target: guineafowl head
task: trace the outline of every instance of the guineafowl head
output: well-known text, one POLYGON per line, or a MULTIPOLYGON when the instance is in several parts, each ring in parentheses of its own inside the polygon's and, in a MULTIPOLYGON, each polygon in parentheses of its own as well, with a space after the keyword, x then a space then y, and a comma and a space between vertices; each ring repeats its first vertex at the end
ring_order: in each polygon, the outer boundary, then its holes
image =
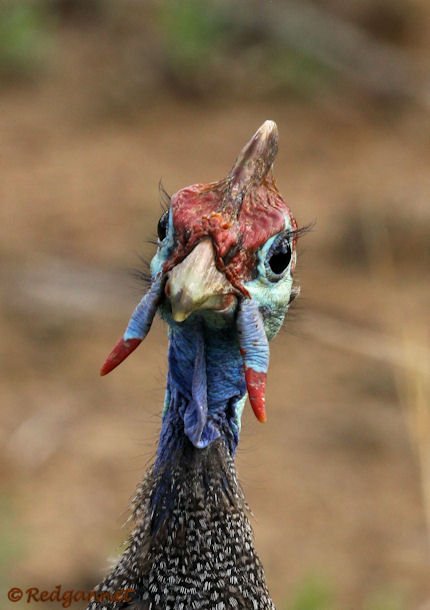
POLYGON ((278 130, 274 121, 266 121, 243 148, 226 178, 216 182, 195 184, 181 189, 170 198, 168 207, 158 222, 158 249, 151 263, 151 286, 133 314, 124 335, 116 345, 102 368, 102 374, 109 372, 127 357, 145 337, 157 310, 169 325, 169 369, 159 455, 169 450, 175 436, 185 435, 196 448, 206 447, 222 436, 233 454, 239 438, 241 416, 247 395, 258 421, 266 421, 265 390, 269 356, 268 342, 279 331, 290 303, 299 291, 293 284, 293 274, 296 263, 296 242, 300 233, 293 215, 276 187, 272 169, 278 146, 278 130))

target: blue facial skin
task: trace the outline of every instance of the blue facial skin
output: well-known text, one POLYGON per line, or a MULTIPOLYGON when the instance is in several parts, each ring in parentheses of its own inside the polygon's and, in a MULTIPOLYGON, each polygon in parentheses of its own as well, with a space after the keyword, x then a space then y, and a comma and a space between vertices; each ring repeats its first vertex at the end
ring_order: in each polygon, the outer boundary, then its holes
MULTIPOLYGON (((168 376, 162 425, 156 463, 161 465, 174 449, 181 435, 185 434, 196 448, 204 448, 222 435, 231 454, 235 453, 239 438, 241 418, 246 399, 246 389, 243 358, 240 353, 235 310, 220 314, 209 310, 195 312, 183 322, 178 323, 173 320, 168 300, 164 299, 158 311, 169 326, 168 376)), ((280 239, 280 234, 271 237, 258 252, 255 278, 244 284, 262 314, 266 335, 269 340, 276 335, 282 324, 287 311, 293 282, 291 273, 292 259, 286 269, 279 275, 272 273, 267 261, 275 240, 280 239)), ((151 262, 151 274, 154 281, 159 275, 174 246, 174 229, 170 212, 166 237, 159 243, 157 252, 151 262)), ((285 217, 285 231, 292 230, 290 219, 285 217)))

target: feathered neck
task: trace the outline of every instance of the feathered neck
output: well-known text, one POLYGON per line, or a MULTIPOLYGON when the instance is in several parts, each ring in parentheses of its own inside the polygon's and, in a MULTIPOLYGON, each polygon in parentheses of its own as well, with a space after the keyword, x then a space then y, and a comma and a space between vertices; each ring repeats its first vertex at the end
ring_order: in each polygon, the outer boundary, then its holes
MULTIPOLYGON (((169 459, 161 466, 152 468, 139 488, 133 504, 133 516, 136 526, 131 536, 126 550, 111 573, 99 586, 100 591, 130 590, 131 608, 142 610, 186 610, 190 608, 214 610, 232 608, 239 610, 275 610, 267 588, 261 563, 255 551, 252 529, 247 516, 247 508, 237 477, 233 459, 223 437, 218 439, 205 448, 198 449, 183 435, 169 459)), ((114 610, 114 606, 105 603, 91 605, 89 610, 102 610, 103 606, 114 610)))
MULTIPOLYGON (((142 610, 216 610, 234 608, 238 610, 275 610, 267 588, 263 569, 254 547, 253 532, 247 516, 247 506, 236 475, 234 456, 239 437, 241 413, 246 395, 246 384, 234 321, 214 329, 196 315, 181 325, 171 326, 169 336, 169 368, 165 406, 158 450, 154 464, 139 488, 133 503, 133 518, 135 526, 125 551, 112 571, 97 589, 104 591, 131 590, 131 608, 142 610)), ((88 610, 115 609, 115 605, 93 603, 88 610)))

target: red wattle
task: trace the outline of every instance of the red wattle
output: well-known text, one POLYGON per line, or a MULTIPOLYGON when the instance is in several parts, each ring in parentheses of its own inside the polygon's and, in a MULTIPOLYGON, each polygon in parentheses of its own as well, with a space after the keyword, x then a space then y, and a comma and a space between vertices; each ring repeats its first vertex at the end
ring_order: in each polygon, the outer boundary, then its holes
POLYGON ((262 372, 258 372, 251 368, 245 368, 245 377, 250 404, 258 421, 264 424, 267 420, 267 416, 265 406, 265 391, 267 374, 262 372))
POLYGON ((109 373, 128 357, 138 346, 142 341, 141 339, 132 339, 124 340, 122 337, 116 344, 104 363, 100 371, 100 375, 103 376, 109 373))

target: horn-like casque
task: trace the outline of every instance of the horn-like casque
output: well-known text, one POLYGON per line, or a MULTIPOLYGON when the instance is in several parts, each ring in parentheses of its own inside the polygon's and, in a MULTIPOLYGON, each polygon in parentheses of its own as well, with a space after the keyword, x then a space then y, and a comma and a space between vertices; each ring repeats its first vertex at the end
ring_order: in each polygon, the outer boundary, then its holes
POLYGON ((243 148, 228 176, 227 181, 229 194, 235 204, 240 206, 245 195, 253 188, 260 185, 269 172, 277 155, 279 137, 277 125, 274 121, 266 120, 243 148))

